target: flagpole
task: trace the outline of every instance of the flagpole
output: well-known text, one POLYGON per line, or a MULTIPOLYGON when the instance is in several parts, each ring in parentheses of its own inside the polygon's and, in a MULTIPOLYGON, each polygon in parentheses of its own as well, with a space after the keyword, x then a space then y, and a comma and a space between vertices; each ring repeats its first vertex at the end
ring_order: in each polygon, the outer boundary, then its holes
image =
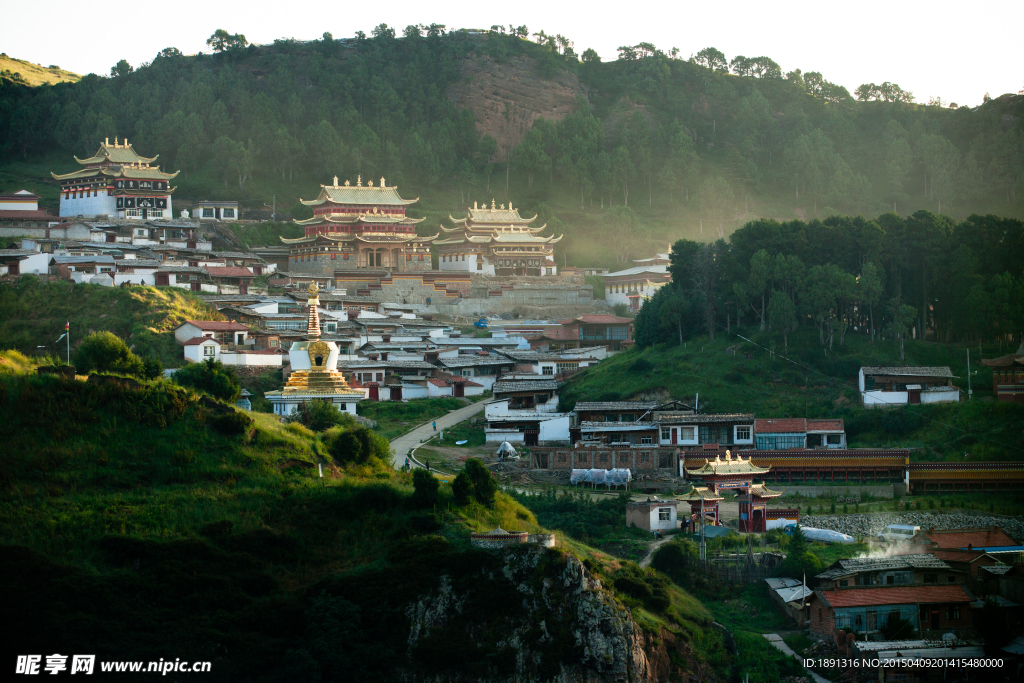
POLYGON ((65 330, 66 330, 67 352, 67 364, 70 365, 70 335, 69 328, 70 324, 67 320, 65 330))

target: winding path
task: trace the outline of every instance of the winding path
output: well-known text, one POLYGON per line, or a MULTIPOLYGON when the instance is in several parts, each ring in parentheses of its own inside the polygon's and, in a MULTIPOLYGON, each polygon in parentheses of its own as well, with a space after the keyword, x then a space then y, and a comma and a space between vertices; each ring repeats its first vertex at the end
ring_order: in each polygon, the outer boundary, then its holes
MULTIPOLYGON (((398 468, 404 466, 406 457, 412 449, 435 434, 432 424, 435 420, 431 420, 415 428, 409 432, 390 441, 393 452, 393 467, 398 468)), ((438 432, 462 422, 484 410, 484 401, 479 401, 450 412, 436 419, 438 432)))

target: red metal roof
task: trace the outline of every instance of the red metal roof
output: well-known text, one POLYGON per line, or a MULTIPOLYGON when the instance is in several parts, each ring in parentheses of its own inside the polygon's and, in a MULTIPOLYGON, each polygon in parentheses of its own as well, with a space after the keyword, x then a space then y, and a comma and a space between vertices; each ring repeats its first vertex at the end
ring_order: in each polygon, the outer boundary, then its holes
POLYGON ((884 587, 850 588, 835 589, 818 592, 830 606, 837 608, 885 605, 933 603, 956 603, 969 602, 973 599, 960 584, 953 585, 884 587))
POLYGON ((427 381, 431 384, 440 387, 445 387, 449 386, 448 382, 442 379, 433 378, 429 378, 427 381))
POLYGON ((621 318, 614 315, 602 314, 591 314, 587 315, 580 315, 568 323, 579 322, 587 324, 617 324, 631 323, 634 321, 629 318, 621 318))
POLYGON ((940 549, 961 549, 970 546, 980 548, 1004 546, 1014 546, 1019 545, 1000 528, 987 529, 970 531, 952 530, 948 531, 942 530, 938 531, 930 530, 924 532, 927 538, 937 544, 940 549))
POLYGON ((219 345, 219 342, 210 337, 200 336, 199 337, 195 337, 183 342, 183 346, 199 345, 205 342, 213 342, 219 345))
POLYGON ((44 210, 0 210, 0 219, 23 219, 58 220, 57 217, 44 210))
POLYGON ((844 431, 844 423, 843 419, 808 419, 806 423, 808 431, 844 431))
POLYGON ((205 331, 248 331, 248 327, 240 323, 229 321, 208 321, 188 320, 183 324, 191 324, 205 331))
POLYGON ((755 420, 755 432, 760 433, 783 433, 806 432, 807 428, 807 420, 804 418, 783 418, 779 419, 759 419, 755 420))
POLYGON ((205 266, 205 269, 209 272, 211 276, 218 277, 255 277, 254 273, 249 268, 233 266, 231 267, 225 266, 205 266))
POLYGON ((979 551, 955 550, 935 550, 930 553, 938 559, 946 561, 965 562, 973 562, 985 555, 986 553, 979 551))

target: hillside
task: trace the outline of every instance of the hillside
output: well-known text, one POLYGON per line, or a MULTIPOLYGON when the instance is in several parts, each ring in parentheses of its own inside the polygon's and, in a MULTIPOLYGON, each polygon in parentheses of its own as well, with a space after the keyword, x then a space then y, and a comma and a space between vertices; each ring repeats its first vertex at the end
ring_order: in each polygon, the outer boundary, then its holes
POLYGON ((770 59, 756 69, 738 56, 732 63, 701 58, 688 61, 642 45, 622 50, 621 59, 605 63, 543 38, 543 45, 517 36, 409 28, 401 35, 383 25, 370 37, 299 42, 288 40, 189 57, 170 47, 136 70, 119 63, 114 77, 87 76, 77 83, 38 88, 4 87, 0 99, 13 114, 0 122, 0 192, 28 187, 56 207, 49 173, 74 169, 72 156, 93 153, 98 129, 130 140, 142 154, 158 154, 165 170, 178 170, 176 200, 239 199, 246 211, 262 211, 275 198, 280 219, 309 216, 297 199, 312 197, 329 178, 384 178, 408 198, 420 197, 410 215, 429 218, 419 228, 426 235, 476 201, 510 203, 566 237, 555 249, 558 263, 617 266, 686 238, 708 242, 755 218, 812 219, 838 214, 874 216, 892 209, 903 216, 922 208, 960 219, 973 212, 1024 216, 1020 186, 1024 161, 1024 96, 1003 95, 972 109, 908 103, 904 92, 866 88, 856 98, 810 69, 782 74, 770 59))
POLYGON ((706 608, 662 576, 615 559, 561 536, 554 551, 532 547, 496 552, 471 549, 467 533, 496 527, 539 531, 534 515, 501 492, 493 510, 474 502, 458 508, 446 483, 434 508, 423 509, 412 495, 411 476, 383 467, 349 465, 331 458, 330 433, 317 434, 261 414, 240 434, 219 416, 234 410, 164 381, 146 384, 65 380, 50 375, 0 374, 0 438, 6 444, 0 470, 0 573, 4 602, 23 616, 17 634, 4 643, 5 653, 34 651, 42 641, 53 651, 97 653, 98 660, 154 660, 161 656, 213 662, 209 680, 448 680, 621 680, 668 680, 685 672, 704 681, 724 680, 737 660, 725 650, 706 608))
POLYGON ((124 339, 138 356, 156 356, 165 367, 179 367, 184 364, 182 349, 173 336, 173 329, 188 319, 224 320, 218 312, 187 291, 178 289, 145 287, 114 288, 59 282, 43 282, 32 276, 23 276, 15 283, 0 283, 0 346, 5 349, 16 349, 34 357, 40 351, 36 346, 51 345, 44 352, 64 357, 66 353, 65 341, 53 344, 63 333, 65 322, 70 322, 72 356, 80 340, 92 332, 109 331, 124 339))
MULTIPOLYGON (((925 365, 949 365, 965 397, 967 392, 966 352, 962 346, 906 341, 904 362, 900 362, 898 341, 872 341, 865 335, 848 333, 843 344, 830 349, 819 344, 817 331, 806 327, 789 335, 789 352, 783 353, 780 335, 749 328, 720 333, 714 341, 695 336, 683 345, 657 345, 623 352, 576 376, 560 391, 560 409, 570 409, 578 400, 603 401, 670 397, 693 402, 699 393, 700 412, 752 412, 759 418, 809 417, 843 417, 850 447, 910 447, 913 460, 963 460, 966 452, 968 460, 1024 460, 1024 405, 993 401, 990 369, 977 363, 978 349, 972 349, 971 375, 972 401, 958 404, 921 405, 889 410, 864 410, 859 403, 856 378, 860 366, 925 365)), ((985 358, 999 355, 999 347, 986 347, 985 358)))
POLYGON ((73 83, 77 82, 81 79, 80 75, 64 70, 55 65, 47 67, 11 57, 4 53, 0 53, 0 82, 11 85, 25 85, 32 87, 43 85, 51 85, 64 82, 73 83))

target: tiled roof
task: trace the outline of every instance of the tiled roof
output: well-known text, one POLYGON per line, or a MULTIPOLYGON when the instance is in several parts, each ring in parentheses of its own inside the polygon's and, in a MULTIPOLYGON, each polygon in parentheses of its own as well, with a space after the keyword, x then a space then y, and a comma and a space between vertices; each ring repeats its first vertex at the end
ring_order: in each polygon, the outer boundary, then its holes
POLYGON ((658 426, 651 422, 602 422, 582 421, 580 424, 581 431, 588 432, 615 431, 656 431, 658 426))
POLYGON ((989 548, 1003 546, 1014 546, 1018 544, 1000 528, 968 531, 955 530, 951 531, 938 531, 930 530, 925 532, 925 536, 943 549, 965 549, 969 546, 980 548, 989 548))
POLYGON ((187 320, 182 324, 191 324, 203 330, 210 331, 248 331, 248 327, 240 323, 229 321, 209 321, 187 320))
POLYGON ((528 337, 531 339, 548 339, 558 341, 562 341, 577 340, 579 337, 578 330, 563 328, 547 329, 538 335, 528 337))
POLYGON ((950 569, 949 565, 929 552, 912 554, 872 558, 853 558, 838 560, 829 571, 818 575, 819 578, 829 578, 837 576, 866 571, 881 571, 907 569, 950 569))
POLYGON ((621 318, 615 315, 603 314, 590 314, 578 316, 570 322, 578 322, 586 324, 625 324, 635 322, 630 318, 621 318))
POLYGON ((953 377, 951 370, 948 366, 919 366, 901 367, 882 366, 878 367, 862 367, 861 369, 865 375, 900 376, 922 376, 945 377, 953 377))
POLYGON ((429 378, 427 381, 431 384, 440 387, 445 387, 450 386, 448 382, 442 379, 433 378, 429 378))
POLYGON ((720 422, 754 422, 754 414, 702 414, 680 413, 665 413, 657 416, 656 421, 673 424, 696 424, 720 422))
POLYGON ((493 394, 521 391, 554 390, 558 388, 556 380, 542 380, 541 379, 528 381, 498 381, 493 384, 492 389, 493 394))
POLYGON ((17 257, 22 256, 27 257, 39 253, 33 250, 11 249, 0 249, 0 257, 17 257))
POLYGON ((449 358, 439 358, 438 362, 444 366, 450 368, 474 367, 483 366, 508 365, 514 365, 514 361, 506 358, 500 358, 471 356, 448 359, 449 358))
POLYGON ((575 409, 577 412, 582 411, 590 411, 609 410, 613 411, 624 410, 650 410, 658 406, 660 402, 654 401, 626 401, 604 402, 581 402, 576 402, 575 409))
POLYGON ((819 419, 821 420, 807 419, 807 431, 844 431, 844 423, 843 419, 819 419))
POLYGON ((823 591, 816 591, 816 595, 821 598, 830 606, 835 608, 869 606, 929 603, 956 603, 969 602, 974 598, 959 584, 953 585, 885 587, 843 588, 823 591))
POLYGON ((781 419, 759 419, 755 420, 755 431, 758 433, 783 433, 806 432, 807 428, 807 420, 803 418, 785 418, 781 419))
POLYGON ((44 210, 0 210, 0 219, 26 219, 49 220, 59 220, 57 217, 44 210))
POLYGON ((993 565, 985 567, 981 567, 981 570, 986 571, 995 575, 1001 575, 1005 574, 1011 570, 1013 566, 1002 564, 993 565))
POLYGON ((188 346, 199 345, 205 342, 211 342, 215 343, 219 345, 219 342, 210 337, 200 336, 199 337, 195 337, 183 342, 183 346, 188 346))
POLYGON ((245 267, 205 266, 211 276, 218 277, 255 277, 253 271, 245 267))

